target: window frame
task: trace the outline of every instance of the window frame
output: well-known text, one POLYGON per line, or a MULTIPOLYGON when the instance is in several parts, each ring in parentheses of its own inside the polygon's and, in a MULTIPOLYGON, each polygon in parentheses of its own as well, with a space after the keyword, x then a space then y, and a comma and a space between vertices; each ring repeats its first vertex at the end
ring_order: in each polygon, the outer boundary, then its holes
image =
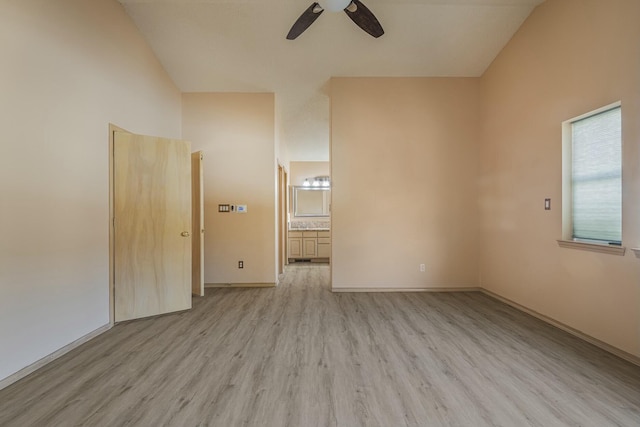
MULTIPOLYGON (((603 241, 580 239, 574 238, 573 233, 573 188, 572 190, 573 171, 572 141, 573 131, 572 127, 573 123, 586 119, 617 108, 622 108, 622 103, 618 101, 562 122, 562 238, 557 241, 560 247, 584 250, 620 255, 624 255, 626 248, 621 244, 614 244, 603 241)), ((621 151, 623 148, 623 141, 621 135, 621 151)), ((620 207, 622 212, 623 200, 620 207)), ((623 165, 621 165, 621 174, 622 170, 623 165)))

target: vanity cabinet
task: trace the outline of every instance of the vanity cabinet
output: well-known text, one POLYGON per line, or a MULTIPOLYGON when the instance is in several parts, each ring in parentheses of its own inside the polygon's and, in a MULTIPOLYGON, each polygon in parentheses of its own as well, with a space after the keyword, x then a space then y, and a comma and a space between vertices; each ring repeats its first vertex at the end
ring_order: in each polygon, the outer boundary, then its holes
POLYGON ((329 258, 331 253, 331 246, 330 231, 318 231, 317 242, 317 256, 320 258, 329 258))
POLYGON ((288 258, 303 258, 302 232, 298 231, 289 231, 288 236, 288 258))
POLYGON ((306 231, 288 231, 288 259, 307 259, 311 260, 319 258, 329 258, 331 253, 330 244, 330 231, 304 230, 306 231))
POLYGON ((313 258, 317 257, 317 231, 304 231, 303 234, 302 244, 303 246, 303 258, 313 258))

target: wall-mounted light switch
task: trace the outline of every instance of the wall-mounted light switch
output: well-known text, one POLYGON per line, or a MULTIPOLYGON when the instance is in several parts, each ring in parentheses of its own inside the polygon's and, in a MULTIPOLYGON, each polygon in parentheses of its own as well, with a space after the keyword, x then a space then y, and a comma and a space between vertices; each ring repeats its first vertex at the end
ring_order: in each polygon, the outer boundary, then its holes
POLYGON ((230 211, 230 206, 227 204, 219 204, 218 207, 219 208, 218 212, 225 212, 225 213, 230 211))
POLYGON ((551 208, 551 199, 549 198, 545 198, 544 206, 545 210, 550 210, 551 208))

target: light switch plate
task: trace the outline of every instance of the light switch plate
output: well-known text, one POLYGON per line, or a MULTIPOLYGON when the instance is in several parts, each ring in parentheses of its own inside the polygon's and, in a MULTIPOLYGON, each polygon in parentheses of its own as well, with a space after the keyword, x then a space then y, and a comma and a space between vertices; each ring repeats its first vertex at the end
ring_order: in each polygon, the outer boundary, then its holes
POLYGON ((545 210, 550 210, 551 208, 551 199, 549 198, 545 198, 545 200, 544 204, 545 210))

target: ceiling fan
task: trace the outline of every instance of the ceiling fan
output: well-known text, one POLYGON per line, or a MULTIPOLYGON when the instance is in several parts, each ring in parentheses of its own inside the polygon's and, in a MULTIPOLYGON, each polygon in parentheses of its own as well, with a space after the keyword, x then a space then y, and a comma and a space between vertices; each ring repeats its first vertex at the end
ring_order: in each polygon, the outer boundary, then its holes
MULTIPOLYGON (((372 12, 358 0, 325 0, 326 8, 332 11, 338 11, 342 9, 353 22, 370 35, 377 38, 383 35, 384 31, 380 23, 372 12)), ((289 40, 294 40, 308 28, 322 13, 326 9, 317 2, 313 2, 302 14, 293 25, 286 37, 289 40)))

